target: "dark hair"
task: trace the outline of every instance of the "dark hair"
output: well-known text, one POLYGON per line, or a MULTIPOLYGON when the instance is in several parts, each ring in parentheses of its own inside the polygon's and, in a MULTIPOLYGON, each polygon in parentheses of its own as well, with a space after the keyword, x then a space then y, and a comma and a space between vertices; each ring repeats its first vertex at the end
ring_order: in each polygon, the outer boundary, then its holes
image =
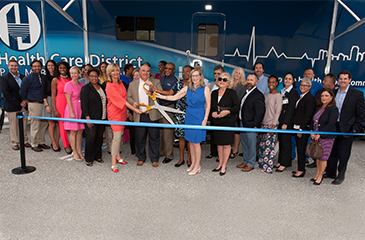
POLYGON ((57 63, 56 66, 55 73, 55 77, 59 77, 60 75, 59 68, 62 64, 63 65, 66 67, 67 76, 70 76, 69 69, 70 71, 70 67, 69 64, 65 61, 61 61, 57 63))
POLYGON ((45 69, 46 73, 47 76, 51 76, 49 71, 47 67, 48 63, 52 62, 50 63, 54 64, 55 68, 56 71, 56 62, 55 61, 50 59, 50 60, 47 61, 45 65, 45 69))
POLYGON ((292 83, 293 87, 293 88, 297 88, 296 87, 295 77, 293 73, 289 72, 284 75, 284 80, 286 75, 291 75, 293 79, 293 85, 292 83))
POLYGON ((304 69, 304 71, 311 70, 313 71, 314 70, 310 67, 308 67, 304 69))
POLYGON ((335 95, 333 91, 331 89, 327 88, 319 90, 319 93, 317 101, 317 109, 320 109, 321 108, 323 104, 321 98, 321 96, 323 92, 327 92, 331 95, 332 99, 330 103, 328 104, 326 108, 331 106, 336 105, 335 99, 335 95))
POLYGON ((332 73, 328 73, 325 77, 329 77, 330 80, 335 86, 336 82, 336 75, 332 73))
POLYGON ((125 64, 123 70, 124 68, 124 72, 125 72, 132 67, 134 67, 133 64, 129 63, 127 64, 125 64))
MULTIPOLYGON (((101 72, 101 67, 104 63, 105 64, 108 66, 108 63, 106 62, 101 62, 98 68, 101 72)), ((90 64, 89 63, 89 65, 90 65, 90 64)))
POLYGON ((258 78, 257 74, 253 73, 251 73, 247 75, 247 77, 251 75, 255 76, 256 80, 258 80, 258 78))
POLYGON ((222 73, 226 71, 225 70, 223 66, 219 65, 218 65, 216 66, 215 66, 213 71, 220 70, 222 73))
POLYGON ((100 75, 100 71, 98 69, 94 68, 93 68, 89 70, 88 69, 87 76, 89 76, 91 72, 96 72, 99 77, 100 75))
POLYGON ((190 71, 194 69, 194 68, 189 65, 185 65, 183 68, 183 69, 187 67, 191 68, 190 69, 190 71))
POLYGON ((341 74, 348 75, 349 79, 352 79, 352 76, 350 72, 346 70, 342 70, 338 75, 338 79, 341 74))
POLYGON ((279 80, 277 76, 275 75, 270 75, 268 79, 269 80, 271 78, 275 78, 276 82, 279 83, 279 80))
POLYGON ((34 63, 38 62, 39 64, 40 62, 41 67, 43 67, 43 63, 39 60, 33 60, 30 65, 32 67, 34 63))
POLYGON ((255 69, 256 65, 261 64, 264 71, 265 69, 264 64, 261 62, 256 62, 253 67, 253 71, 255 69))
POLYGON ((162 60, 158 63, 162 63, 165 67, 167 63, 167 62, 163 60, 162 60))
POLYGON ((11 59, 8 61, 8 65, 12 62, 14 62, 18 64, 19 65, 17 60, 13 59, 11 59))

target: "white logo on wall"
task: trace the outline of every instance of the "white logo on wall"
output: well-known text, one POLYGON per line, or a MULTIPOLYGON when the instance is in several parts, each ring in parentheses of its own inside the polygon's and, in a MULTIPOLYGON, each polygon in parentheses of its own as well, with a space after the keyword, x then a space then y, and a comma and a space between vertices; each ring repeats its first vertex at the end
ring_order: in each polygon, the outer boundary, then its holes
POLYGON ((27 10, 28 18, 28 23, 22 23, 20 14, 19 5, 18 3, 12 3, 3 7, 0 11, 0 20, 1 24, 0 33, 0 37, 6 46, 14 50, 26 50, 32 48, 37 42, 40 36, 41 30, 40 21, 35 13, 30 7, 26 6, 27 10), (13 10, 14 20, 10 22, 7 20, 9 19, 8 14, 12 14, 11 10, 13 10))

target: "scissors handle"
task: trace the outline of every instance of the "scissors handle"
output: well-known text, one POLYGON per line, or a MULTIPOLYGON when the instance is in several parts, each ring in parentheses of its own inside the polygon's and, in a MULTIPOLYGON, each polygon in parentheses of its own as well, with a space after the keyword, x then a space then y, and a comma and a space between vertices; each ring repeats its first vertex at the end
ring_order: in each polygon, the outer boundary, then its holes
POLYGON ((153 101, 156 101, 156 94, 154 91, 152 95, 149 94, 150 91, 145 88, 145 85, 147 85, 145 82, 143 85, 143 88, 147 95, 149 95, 153 101))
POLYGON ((151 106, 140 103, 137 104, 140 106, 142 106, 147 108, 147 110, 143 111, 141 111, 141 113, 145 113, 151 110, 153 108, 151 106))

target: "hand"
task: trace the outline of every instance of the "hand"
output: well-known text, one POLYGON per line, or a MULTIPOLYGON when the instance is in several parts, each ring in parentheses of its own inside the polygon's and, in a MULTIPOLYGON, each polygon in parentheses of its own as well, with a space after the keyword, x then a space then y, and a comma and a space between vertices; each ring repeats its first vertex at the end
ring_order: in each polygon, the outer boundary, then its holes
POLYGON ((25 100, 23 101, 22 101, 20 105, 23 107, 27 107, 25 106, 29 103, 27 102, 29 101, 25 100))
POLYGON ((127 112, 127 116, 130 121, 133 121, 133 116, 128 110, 127 112))
POLYGON ((204 126, 208 125, 207 124, 207 119, 205 117, 204 120, 203 120, 201 125, 204 126))
POLYGON ((135 108, 139 108, 137 107, 139 106, 137 102, 135 102, 131 105, 135 108))
POLYGON ((151 83, 150 87, 150 91, 155 92, 157 92, 157 88, 151 83))
POLYGON ((287 130, 287 125, 285 124, 283 124, 281 128, 281 129, 286 130, 287 130))
POLYGON ((87 123, 87 127, 90 129, 95 125, 92 123, 87 123))
MULTIPOLYGON (((269 134, 271 137, 274 133, 275 132, 269 132, 269 134)), ((272 125, 270 129, 275 129, 275 125, 272 125)))
POLYGON ((315 139, 315 134, 310 134, 311 139, 315 139))
POLYGON ((45 108, 48 113, 52 113, 51 107, 49 106, 48 106, 45 108))
POLYGON ((161 94, 156 92, 156 97, 160 99, 165 99, 166 97, 167 96, 161 95, 161 94))
POLYGON ((75 114, 73 112, 71 113, 70 114, 70 118, 75 118, 75 114))
POLYGON ((218 118, 218 113, 216 112, 212 112, 212 117, 214 118, 218 118))
POLYGON ((301 132, 300 134, 299 132, 297 135, 298 138, 301 138, 302 136, 301 132))
POLYGON ((56 117, 60 117, 61 116, 59 112, 56 110, 54 112, 56 117))
POLYGON ((320 137, 320 134, 315 134, 314 139, 316 141, 318 141, 320 137))

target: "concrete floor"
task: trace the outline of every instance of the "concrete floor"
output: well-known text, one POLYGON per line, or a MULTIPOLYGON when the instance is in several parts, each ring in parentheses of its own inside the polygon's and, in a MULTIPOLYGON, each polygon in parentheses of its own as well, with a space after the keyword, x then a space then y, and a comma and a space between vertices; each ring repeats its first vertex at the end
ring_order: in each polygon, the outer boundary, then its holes
POLYGON ((194 176, 188 176, 185 170, 187 165, 177 168, 173 166, 178 160, 178 149, 175 149, 175 158, 173 162, 153 168, 149 161, 141 167, 136 166, 137 159, 130 156, 129 143, 123 146, 123 156, 129 165, 119 165, 120 173, 113 173, 110 169, 111 156, 105 151, 103 156, 105 163, 95 163, 93 167, 87 167, 84 162, 76 162, 63 151, 57 153, 50 150, 38 153, 26 148, 27 165, 37 167, 36 172, 24 175, 15 175, 11 173, 12 169, 20 166, 20 153, 11 149, 9 137, 9 129, 5 128, 0 135, 1 148, 0 181, 0 239, 332 239, 364 239, 365 227, 364 147, 364 141, 355 141, 345 180, 342 185, 336 186, 330 184, 331 180, 325 179, 320 186, 315 186, 308 180, 314 176, 315 169, 308 169, 305 177, 300 179, 290 178, 290 172, 296 168, 296 160, 293 167, 282 173, 264 174, 257 169, 246 174, 235 166, 243 161, 241 156, 229 161, 226 176, 220 176, 210 171, 217 166, 215 159, 205 159, 209 146, 203 145, 202 173, 194 176))

